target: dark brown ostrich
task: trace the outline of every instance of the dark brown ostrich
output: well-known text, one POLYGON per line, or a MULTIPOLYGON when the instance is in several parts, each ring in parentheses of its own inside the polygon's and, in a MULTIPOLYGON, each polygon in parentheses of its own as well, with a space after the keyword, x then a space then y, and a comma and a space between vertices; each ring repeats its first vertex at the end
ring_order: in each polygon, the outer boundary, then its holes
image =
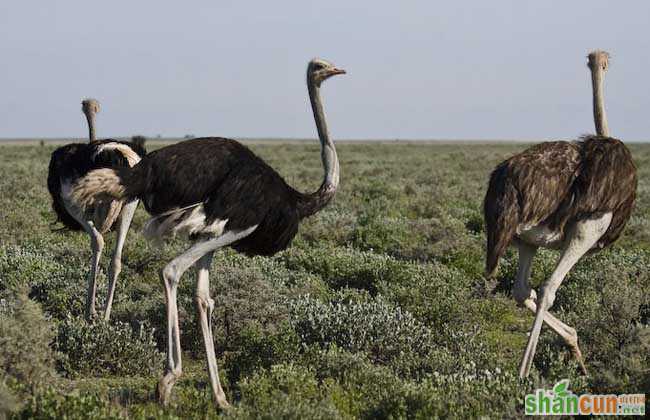
POLYGON ((313 59, 307 67, 307 82, 312 109, 321 145, 321 156, 324 169, 324 178, 318 190, 312 193, 302 193, 289 186, 275 170, 237 141, 221 138, 200 138, 184 141, 152 152, 131 168, 108 168, 91 171, 76 182, 72 195, 74 202, 86 208, 103 197, 125 201, 142 199, 146 209, 152 216, 145 230, 147 235, 159 238, 180 233, 186 234, 195 242, 190 248, 167 264, 161 272, 166 294, 168 335, 167 368, 158 385, 159 398, 164 405, 168 402, 172 388, 182 372, 179 322, 177 304, 177 290, 183 274, 194 265, 198 271, 196 301, 206 352, 209 376, 214 398, 219 406, 227 408, 228 404, 219 379, 211 325, 211 314, 215 303, 209 292, 209 271, 214 252, 223 247, 229 247, 248 255, 271 255, 288 247, 298 231, 300 221, 324 208, 334 196, 339 183, 339 163, 334 143, 330 138, 320 97, 321 83, 333 76, 346 73, 323 59, 313 59))
POLYGON ((128 143, 109 139, 105 140, 95 140, 95 115, 99 110, 99 103, 94 99, 85 99, 82 103, 82 110, 88 122, 89 143, 72 143, 59 147, 52 153, 49 165, 47 184, 52 200, 52 206, 57 215, 57 219, 69 230, 83 230, 90 236, 92 254, 88 280, 88 289, 86 303, 86 317, 89 321, 97 316, 96 305, 96 286, 100 261, 104 246, 104 235, 116 225, 117 236, 108 274, 109 282, 108 294, 103 318, 109 321, 117 279, 121 270, 121 256, 127 233, 137 205, 137 201, 125 205, 117 200, 107 200, 83 211, 69 198, 70 187, 77 180, 93 169, 112 167, 129 167, 138 162, 145 153, 142 147, 128 143))
POLYGON ((513 298, 520 304, 537 313, 519 371, 521 378, 529 374, 543 321, 547 323, 570 347, 585 374, 586 370, 579 347, 576 331, 553 316, 549 311, 554 301, 557 289, 570 269, 587 253, 596 251, 614 242, 620 235, 631 214, 635 199, 637 182, 636 169, 629 151, 620 140, 609 137, 603 99, 603 78, 608 66, 608 53, 595 50, 588 55, 588 65, 592 73, 594 117, 597 135, 584 137, 576 142, 557 141, 538 144, 510 158, 498 165, 491 175, 484 203, 487 239, 486 276, 491 277, 495 274, 499 260, 509 245, 514 244, 519 250, 519 265, 513 290, 513 298), (562 251, 558 263, 550 278, 544 284, 540 302, 528 283, 533 257, 539 247, 556 249, 562 251))

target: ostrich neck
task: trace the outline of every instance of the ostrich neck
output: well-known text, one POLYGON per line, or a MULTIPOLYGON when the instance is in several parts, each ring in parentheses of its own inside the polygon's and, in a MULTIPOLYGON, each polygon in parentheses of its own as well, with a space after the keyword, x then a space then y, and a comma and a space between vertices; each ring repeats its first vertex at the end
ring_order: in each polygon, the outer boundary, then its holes
POLYGON ((321 157, 324 170, 324 178, 320 187, 316 192, 308 194, 302 194, 298 204, 299 213, 301 218, 307 217, 317 212, 327 205, 334 195, 337 189, 339 182, 339 163, 334 143, 330 139, 320 95, 320 89, 312 80, 308 79, 308 87, 311 104, 321 146, 321 157))
POLYGON ((605 111, 603 87, 604 81, 604 72, 600 67, 592 71, 592 82, 593 104, 593 108, 594 120, 596 128, 596 133, 601 136, 609 136, 609 130, 605 111))
POLYGON ((96 140, 95 131, 94 118, 95 120, 94 114, 89 112, 90 113, 86 113, 86 118, 88 123, 89 137, 89 141, 92 142, 96 140))

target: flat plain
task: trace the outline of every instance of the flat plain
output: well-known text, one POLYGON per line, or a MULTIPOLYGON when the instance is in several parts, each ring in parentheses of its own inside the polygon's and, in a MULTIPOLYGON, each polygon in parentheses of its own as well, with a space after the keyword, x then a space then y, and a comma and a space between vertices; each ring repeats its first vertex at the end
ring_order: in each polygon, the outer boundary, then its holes
MULTIPOLYGON (((155 386, 162 369, 166 345, 164 292, 157 272, 188 244, 180 239, 161 247, 146 242, 139 233, 148 215, 139 207, 128 237, 111 322, 89 325, 82 319, 90 248, 84 233, 57 231, 46 185, 48 158, 56 146, 48 143, 0 146, 0 414, 12 411, 17 418, 123 418, 209 418, 215 416, 239 418, 343 418, 520 417, 524 395, 568 377, 572 393, 642 393, 650 387, 650 144, 629 144, 640 174, 636 210, 617 244, 579 262, 560 288, 552 312, 577 330, 590 374, 583 377, 563 342, 544 326, 531 378, 518 380, 517 368, 534 316, 511 300, 510 291, 516 268, 516 252, 510 250, 502 262, 496 283, 483 280, 485 241, 481 207, 489 173, 502 159, 526 148, 526 144, 343 142, 338 144, 342 182, 332 205, 303 223, 291 248, 271 258, 246 258, 227 249, 214 257, 210 290, 216 302, 212 325, 222 383, 233 407, 225 413, 216 410, 211 400, 193 297, 195 274, 191 269, 180 284, 179 299, 185 374, 174 389, 171 405, 164 409, 156 403, 155 386)), ((318 142, 256 142, 246 143, 298 190, 316 190, 322 177, 318 142)), ((542 250, 534 261, 532 283, 537 287, 552 271, 558 253, 542 250)), ((106 292, 106 269, 114 235, 108 235, 99 288, 100 308, 106 292)))

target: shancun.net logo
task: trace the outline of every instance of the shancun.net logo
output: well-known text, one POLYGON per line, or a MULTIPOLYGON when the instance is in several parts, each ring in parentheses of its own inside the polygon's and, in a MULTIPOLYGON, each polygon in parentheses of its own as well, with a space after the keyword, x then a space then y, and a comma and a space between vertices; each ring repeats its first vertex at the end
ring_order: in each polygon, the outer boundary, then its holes
POLYGON ((565 379, 555 384, 552 390, 537 389, 534 394, 525 395, 525 415, 641 415, 645 415, 645 394, 598 395, 587 394, 577 395, 568 390, 569 380, 565 379))

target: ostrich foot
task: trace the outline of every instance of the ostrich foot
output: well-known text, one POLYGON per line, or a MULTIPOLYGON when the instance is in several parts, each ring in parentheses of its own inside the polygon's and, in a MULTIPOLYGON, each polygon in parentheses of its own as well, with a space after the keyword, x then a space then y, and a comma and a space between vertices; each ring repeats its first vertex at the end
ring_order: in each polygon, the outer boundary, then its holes
POLYGON ((176 375, 175 373, 170 371, 165 374, 159 381, 157 391, 159 403, 164 406, 168 406, 171 394, 172 389, 175 383, 180 375, 176 375))
MULTIPOLYGON (((573 328, 565 324, 555 317, 550 312, 546 312, 544 316, 544 321, 557 333, 562 337, 566 344, 570 349, 572 354, 578 362, 583 375, 587 376, 588 374, 586 367, 584 363, 581 351, 578 344, 578 338, 577 331, 573 328)), ((528 307, 532 312, 536 312, 537 304, 537 299, 535 291, 532 290, 529 299, 524 300, 524 306, 528 307)), ((526 336, 530 336, 530 332, 528 332, 526 336)))
POLYGON ((226 401, 225 395, 217 396, 215 394, 215 400, 219 408, 223 410, 227 410, 231 407, 227 400, 226 401))
POLYGON ((85 315, 85 320, 86 318, 87 323, 92 324, 98 319, 98 312, 94 309, 90 309, 92 310, 87 311, 85 315))
POLYGON ((583 358, 580 350, 577 344, 577 339, 576 342, 575 346, 571 348, 571 352, 578 362, 582 373, 584 376, 588 376, 588 372, 583 360, 583 358))

